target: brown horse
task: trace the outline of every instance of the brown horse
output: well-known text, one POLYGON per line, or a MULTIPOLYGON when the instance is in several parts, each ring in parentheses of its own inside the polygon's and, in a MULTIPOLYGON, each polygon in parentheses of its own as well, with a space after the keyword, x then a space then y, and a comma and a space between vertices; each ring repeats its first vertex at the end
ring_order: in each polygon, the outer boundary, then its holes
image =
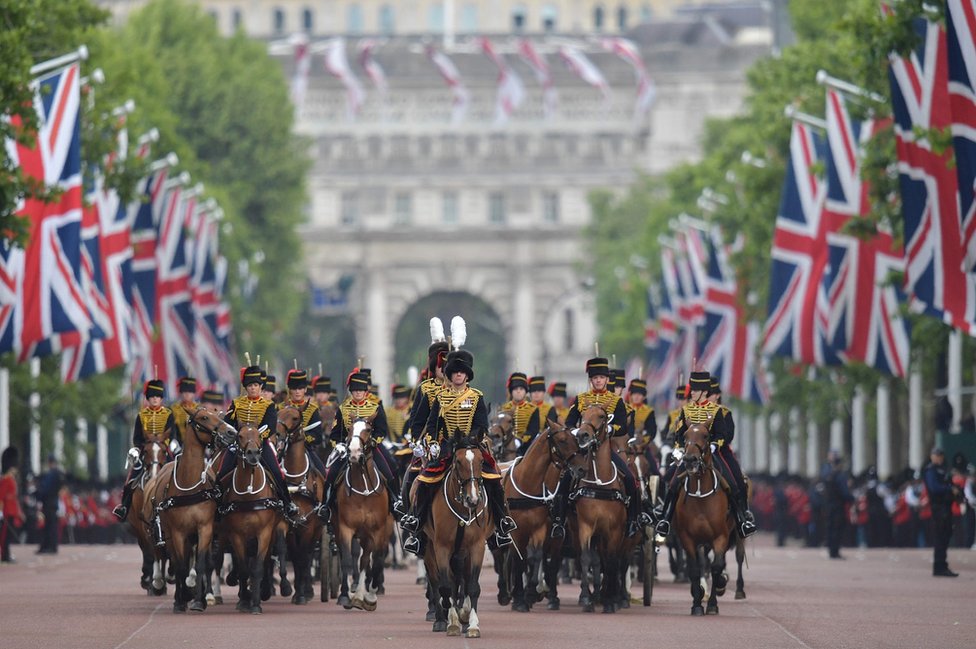
POLYGON ((717 470, 713 467, 708 428, 700 424, 694 424, 688 427, 685 436, 685 453, 681 461, 685 468, 683 480, 679 477, 675 514, 675 532, 689 560, 687 565, 693 599, 691 615, 718 614, 717 597, 724 594, 727 578, 725 574, 726 561, 725 556, 735 527, 727 496, 717 470), (696 559, 700 548, 705 556, 710 550, 713 556, 711 562, 712 586, 706 608, 701 607, 705 592, 705 585, 702 576, 702 561, 696 559))
POLYGON ((372 437, 372 419, 355 421, 350 428, 346 442, 350 459, 336 486, 337 533, 341 559, 341 577, 340 592, 337 602, 347 609, 356 608, 369 611, 376 610, 377 590, 382 583, 384 562, 393 530, 393 520, 389 512, 387 487, 373 461, 375 441, 372 437), (349 598, 349 582, 357 571, 353 547, 354 539, 358 540, 361 550, 358 566, 359 577, 357 591, 349 598))
POLYGON ((518 447, 514 427, 514 419, 510 411, 501 411, 492 417, 487 433, 492 453, 497 462, 511 462, 517 455, 518 447))
POLYGON ((479 581, 487 538, 493 533, 494 525, 482 477, 483 452, 481 448, 483 432, 476 436, 466 436, 456 440, 451 465, 433 497, 430 516, 423 526, 429 542, 424 560, 429 582, 428 597, 434 608, 433 632, 446 631, 450 637, 462 634, 462 625, 466 625, 465 635, 470 638, 481 637, 477 608, 481 590, 479 581))
POLYGON ((208 566, 218 494, 210 463, 206 456, 206 449, 216 443, 225 445, 231 441, 234 429, 221 419, 218 413, 200 408, 188 412, 190 418, 181 454, 172 462, 167 464, 146 487, 146 501, 143 506, 143 515, 150 521, 150 514, 158 517, 165 542, 166 552, 171 562, 176 579, 173 612, 186 612, 188 601, 191 612, 206 610, 209 574, 208 566))
POLYGON ((139 460, 145 468, 140 480, 133 485, 132 504, 127 514, 126 521, 139 546, 143 556, 140 585, 150 595, 161 595, 166 593, 165 581, 161 581, 159 589, 153 585, 154 562, 162 560, 161 552, 157 551, 149 527, 151 521, 144 518, 143 505, 145 501, 144 489, 149 480, 156 477, 166 458, 166 451, 163 443, 155 439, 147 439, 139 453, 139 460))
POLYGON ((615 613, 618 605, 625 599, 629 606, 629 593, 625 593, 624 578, 628 555, 634 544, 624 537, 626 519, 625 490, 623 479, 611 458, 612 448, 608 441, 611 422, 611 418, 602 406, 592 405, 583 412, 577 434, 578 445, 587 455, 589 467, 570 498, 575 501, 576 540, 580 560, 581 578, 580 603, 585 613, 594 611, 594 596, 598 590, 604 613, 615 613))
POLYGON ((277 417, 277 434, 283 445, 281 453, 283 471, 291 493, 299 509, 297 524, 287 535, 288 553, 291 557, 295 574, 295 591, 291 603, 305 605, 313 594, 311 566, 314 547, 321 534, 322 524, 317 514, 324 495, 324 479, 314 467, 307 454, 302 412, 292 405, 286 405, 279 410, 277 417))
POLYGON ((263 442, 258 429, 251 425, 245 425, 238 432, 238 453, 235 467, 230 478, 230 486, 225 495, 220 510, 224 518, 222 525, 222 534, 230 544, 239 587, 237 611, 262 614, 261 601, 270 598, 271 576, 269 551, 276 527, 281 518, 282 503, 275 496, 274 486, 260 461, 263 442))
POLYGON ((533 441, 523 457, 519 458, 506 474, 503 483, 511 515, 519 526, 512 534, 513 544, 503 549, 507 551, 508 579, 504 586, 511 594, 513 611, 528 612, 532 604, 538 600, 539 573, 543 571, 549 594, 548 609, 559 610, 557 586, 563 539, 550 539, 551 522, 548 509, 557 493, 561 476, 568 471, 578 480, 584 476, 588 460, 581 451, 576 438, 564 425, 549 421, 546 430, 533 441))

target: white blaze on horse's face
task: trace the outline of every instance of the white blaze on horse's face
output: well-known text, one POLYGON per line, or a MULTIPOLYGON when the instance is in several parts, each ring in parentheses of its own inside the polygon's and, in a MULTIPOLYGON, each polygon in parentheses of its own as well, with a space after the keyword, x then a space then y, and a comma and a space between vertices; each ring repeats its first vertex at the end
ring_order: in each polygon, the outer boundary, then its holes
POLYGON ((350 461, 358 462, 362 455, 363 450, 362 441, 360 436, 366 427, 366 423, 362 421, 358 421, 353 424, 352 433, 352 438, 349 443, 350 461))
MULTIPOLYGON (((478 484, 473 479, 467 483, 468 492, 465 496, 469 506, 473 507, 478 505, 480 498, 480 490, 478 484)), ((473 466, 474 458, 474 452, 470 449, 465 452, 465 458, 469 465, 470 476, 474 477, 474 470, 473 466)))

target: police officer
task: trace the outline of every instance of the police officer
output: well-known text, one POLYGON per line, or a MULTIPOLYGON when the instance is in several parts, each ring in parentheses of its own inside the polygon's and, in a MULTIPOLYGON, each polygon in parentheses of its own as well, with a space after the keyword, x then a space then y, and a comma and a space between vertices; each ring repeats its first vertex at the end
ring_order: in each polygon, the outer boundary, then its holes
MULTIPOLYGON (((264 430, 261 432, 262 446, 260 461, 274 483, 278 498, 282 501, 286 518, 293 520, 299 512, 298 507, 291 500, 283 473, 277 461, 276 454, 269 441, 270 434, 275 431, 277 423, 276 406, 272 401, 262 396, 262 387, 267 385, 263 378, 264 374, 259 366, 250 366, 242 370, 241 381, 245 394, 233 400, 231 407, 223 419, 237 430, 246 425, 251 425, 264 430)), ((237 451, 232 445, 225 454, 217 478, 219 484, 234 469, 237 458, 237 451)))
MULTIPOLYGON (((578 394, 575 404, 567 417, 566 426, 571 429, 578 427, 583 413, 589 407, 595 405, 602 406, 611 417, 612 437, 627 436, 627 415, 625 405, 621 398, 607 388, 611 376, 608 359, 599 357, 588 359, 586 367, 591 386, 591 390, 578 394)), ((627 509, 627 536, 633 536, 639 533, 643 526, 651 523, 649 515, 641 511, 642 504, 639 495, 637 484, 624 459, 615 452, 611 452, 611 459, 622 477, 628 502, 627 509)), ((566 518, 568 513, 569 495, 573 479, 568 471, 561 479, 557 494, 553 502, 552 513, 553 523, 551 533, 552 538, 564 538, 566 518)))
MULTIPOLYGON (((479 434, 488 429, 488 412, 482 393, 468 385, 474 376, 472 355, 465 350, 455 350, 448 355, 444 372, 449 382, 436 394, 427 425, 430 447, 438 451, 419 477, 415 501, 411 510, 401 521, 401 526, 408 536, 404 543, 404 550, 421 556, 423 548, 421 530, 427 518, 434 493, 438 484, 446 475, 455 443, 461 438, 479 434)), ((518 527, 509 515, 497 463, 484 443, 481 448, 483 457, 482 477, 496 528, 495 539, 499 547, 511 543, 511 532, 518 527)))
POLYGON ((826 524, 827 542, 830 559, 843 559, 840 550, 844 529, 846 525, 845 506, 854 500, 849 484, 850 478, 848 474, 843 468, 843 461, 838 450, 830 450, 828 454, 827 461, 822 468, 820 476, 825 488, 826 524))
POLYGON ((933 557, 933 575, 941 577, 957 577, 959 574, 950 569, 947 562, 947 549, 951 539, 953 526, 952 507, 954 500, 960 497, 961 493, 958 487, 953 484, 945 463, 945 453, 940 447, 934 447, 930 455, 930 462, 923 471, 923 476, 930 503, 934 536, 933 541, 934 552, 933 557))
POLYGON ((132 440, 133 446, 129 451, 131 467, 124 486, 120 504, 112 511, 118 519, 124 521, 131 505, 134 486, 141 478, 144 471, 142 460, 142 453, 145 443, 155 441, 167 449, 175 429, 175 423, 172 411, 163 405, 164 393, 164 382, 158 379, 152 379, 145 384, 144 393, 147 405, 140 410, 135 420, 132 440))

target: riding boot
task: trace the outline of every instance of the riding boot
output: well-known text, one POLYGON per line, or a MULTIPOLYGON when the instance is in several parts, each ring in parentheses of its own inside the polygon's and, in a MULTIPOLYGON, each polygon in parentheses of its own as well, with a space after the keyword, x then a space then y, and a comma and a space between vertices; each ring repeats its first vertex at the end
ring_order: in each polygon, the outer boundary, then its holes
POLYGON ((113 509, 113 514, 121 521, 125 520, 132 501, 134 488, 133 488, 131 482, 124 485, 120 503, 113 509))
POLYGON ((418 486, 415 503, 411 510, 400 521, 401 528, 408 533, 403 545, 403 550, 422 558, 424 544, 421 529, 427 517, 433 487, 426 483, 420 482, 418 486))
POLYGON ((413 481, 419 473, 408 470, 400 482, 399 498, 395 502, 394 506, 396 510, 394 514, 398 521, 408 514, 409 509, 407 506, 409 499, 409 492, 413 481))
POLYGON ((628 499, 626 506, 627 519, 626 524, 626 537, 632 537, 641 532, 642 527, 640 520, 642 516, 641 507, 641 503, 638 494, 631 494, 628 499))
POLYGON ((318 507, 316 513, 323 524, 329 524, 331 521, 331 507, 334 496, 333 484, 326 482, 325 491, 323 500, 318 507))
POLYGON ((560 481, 557 487, 556 494, 551 502, 550 513, 552 520, 552 528, 549 536, 554 539, 560 539, 565 537, 566 531, 566 523, 569 507, 569 492, 572 487, 573 482, 573 478, 571 474, 567 472, 561 476, 560 481))
POLYGON ((735 494, 730 500, 739 530, 743 538, 747 538, 752 535, 757 531, 757 527, 754 522, 754 518, 752 514, 749 510, 745 498, 740 491, 735 494))
POLYGON ((663 542, 671 532, 671 519, 673 516, 676 498, 677 489, 669 489, 664 501, 664 507, 660 519, 655 528, 655 532, 658 538, 657 542, 663 542))
POLYGON ((495 538, 499 548, 512 542, 511 533, 518 526, 509 514, 505 497, 499 480, 486 480, 485 484, 488 497, 489 505, 492 511, 492 516, 495 521, 496 533, 495 538))

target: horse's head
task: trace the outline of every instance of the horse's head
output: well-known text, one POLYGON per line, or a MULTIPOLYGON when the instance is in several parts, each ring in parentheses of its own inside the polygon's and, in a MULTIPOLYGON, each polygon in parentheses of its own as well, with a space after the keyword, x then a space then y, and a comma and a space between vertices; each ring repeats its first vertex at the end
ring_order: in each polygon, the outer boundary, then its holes
POLYGON ((508 445, 514 440, 514 419, 510 411, 501 411, 492 418, 487 434, 491 444, 492 450, 496 457, 500 456, 508 445))
POLYGON ((144 443, 141 452, 141 459, 144 464, 154 469, 163 464, 165 456, 165 448, 163 444, 156 439, 147 439, 144 443))
POLYGON ((276 430, 279 440, 286 441, 292 444, 304 441, 303 418, 301 411, 294 405, 288 404, 279 409, 277 416, 277 421, 276 430))
POLYGON ((612 419, 603 406, 595 404, 586 408, 581 417, 579 426, 576 431, 576 435, 580 448, 586 451, 595 450, 607 437, 612 419))
POLYGON ((202 407, 188 412, 190 425, 198 442, 205 446, 215 442, 223 448, 233 443, 237 435, 237 431, 229 424, 223 420, 221 412, 216 412, 202 407))
POLYGON ((704 467, 711 467, 711 457, 709 431, 705 425, 696 423, 689 426, 685 433, 685 451, 682 461, 690 474, 697 475, 704 467))
POLYGON ((479 506, 481 497, 483 479, 482 474, 483 453, 477 439, 471 435, 459 438, 454 454, 452 473, 459 486, 457 500, 469 510, 474 510, 479 506))
POLYGON ((358 419, 354 422, 350 429, 347 440, 347 444, 349 452, 349 458, 351 462, 364 463, 368 457, 374 445, 372 434, 372 429, 373 417, 367 419, 358 419))
POLYGON ((331 401, 329 401, 318 407, 319 416, 322 422, 323 438, 327 438, 330 431, 332 431, 338 409, 336 404, 331 401))
POLYGON ((260 461, 262 449, 262 445, 261 434, 258 428, 249 424, 241 427, 238 433, 238 443, 240 450, 240 455, 249 466, 254 467, 258 465, 260 461))
POLYGON ((582 478, 585 474, 587 465, 586 456, 581 450, 578 440, 566 426, 557 422, 549 421, 546 432, 548 447, 553 464, 562 471, 567 471, 576 479, 582 478))

